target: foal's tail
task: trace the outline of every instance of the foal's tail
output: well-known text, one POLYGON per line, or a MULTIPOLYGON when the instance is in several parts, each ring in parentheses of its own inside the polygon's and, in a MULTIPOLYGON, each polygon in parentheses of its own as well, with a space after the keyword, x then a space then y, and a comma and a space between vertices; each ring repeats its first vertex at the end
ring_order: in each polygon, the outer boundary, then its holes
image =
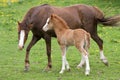
POLYGON ((85 36, 85 40, 86 46, 84 46, 88 49, 90 46, 90 34, 88 32, 85 36))
POLYGON ((118 15, 106 18, 105 16, 104 18, 104 15, 102 11, 98 8, 94 6, 95 7, 93 7, 95 12, 95 16, 98 21, 98 23, 100 23, 106 26, 120 26, 120 15, 118 15))

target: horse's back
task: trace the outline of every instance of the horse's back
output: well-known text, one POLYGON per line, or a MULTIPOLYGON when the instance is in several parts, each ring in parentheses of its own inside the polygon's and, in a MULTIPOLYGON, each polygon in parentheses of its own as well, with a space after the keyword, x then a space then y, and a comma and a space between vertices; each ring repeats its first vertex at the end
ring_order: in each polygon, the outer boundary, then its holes
MULTIPOLYGON (((26 20, 27 24, 33 23, 34 24, 33 27, 32 31, 35 31, 32 33, 40 32, 48 17, 50 17, 51 14, 54 13, 56 14, 65 20, 70 28, 72 29, 83 28, 90 26, 92 24, 93 25, 94 25, 93 22, 94 24, 94 19, 96 15, 96 13, 98 17, 98 13, 101 12, 95 7, 82 4, 72 5, 74 6, 61 7, 57 7, 46 4, 43 4, 43 5, 32 7, 27 13, 24 20, 25 22, 26 20), (89 24, 90 22, 91 24, 89 24)), ((54 31, 49 31, 51 35, 52 34, 54 37, 55 35, 54 31)), ((99 14, 100 15, 102 13, 99 14)))

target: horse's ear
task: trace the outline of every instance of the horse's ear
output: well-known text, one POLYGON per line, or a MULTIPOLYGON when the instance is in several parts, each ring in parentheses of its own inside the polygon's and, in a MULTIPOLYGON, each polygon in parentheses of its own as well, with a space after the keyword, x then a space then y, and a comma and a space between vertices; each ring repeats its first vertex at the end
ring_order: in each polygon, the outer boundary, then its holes
POLYGON ((18 21, 17 22, 20 27, 20 25, 21 23, 18 21))
POLYGON ((20 29, 20 24, 22 24, 18 21, 17 20, 18 26, 18 32, 20 29))

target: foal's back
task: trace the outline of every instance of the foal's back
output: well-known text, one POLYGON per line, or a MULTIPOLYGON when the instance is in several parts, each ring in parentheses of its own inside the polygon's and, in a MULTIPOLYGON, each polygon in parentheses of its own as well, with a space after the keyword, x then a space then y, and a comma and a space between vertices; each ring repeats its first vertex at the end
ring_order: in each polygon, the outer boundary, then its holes
POLYGON ((86 39, 90 44, 90 34, 84 30, 82 29, 76 29, 74 30, 70 29, 66 29, 66 30, 62 37, 61 38, 61 42, 67 45, 68 46, 79 44, 82 42, 84 42, 86 39))

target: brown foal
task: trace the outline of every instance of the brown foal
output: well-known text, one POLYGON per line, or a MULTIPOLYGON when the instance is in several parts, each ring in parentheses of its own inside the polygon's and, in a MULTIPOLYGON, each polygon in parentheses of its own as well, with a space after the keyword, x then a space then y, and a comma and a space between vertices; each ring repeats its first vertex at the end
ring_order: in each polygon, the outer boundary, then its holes
POLYGON ((48 18, 46 23, 43 27, 44 32, 45 31, 52 30, 54 29, 55 33, 56 33, 58 42, 61 48, 62 54, 62 67, 60 73, 63 73, 65 69, 66 66, 67 70, 70 70, 69 64, 66 58, 66 51, 68 47, 74 45, 81 53, 82 54, 82 58, 80 64, 76 67, 80 68, 81 67, 85 64, 86 64, 86 68, 85 73, 87 75, 89 75, 90 69, 88 56, 88 54, 89 56, 88 49, 90 45, 90 35, 89 33, 82 29, 76 29, 74 30, 70 29, 66 22, 60 17, 55 14, 53 14, 49 17, 51 18, 48 18))

